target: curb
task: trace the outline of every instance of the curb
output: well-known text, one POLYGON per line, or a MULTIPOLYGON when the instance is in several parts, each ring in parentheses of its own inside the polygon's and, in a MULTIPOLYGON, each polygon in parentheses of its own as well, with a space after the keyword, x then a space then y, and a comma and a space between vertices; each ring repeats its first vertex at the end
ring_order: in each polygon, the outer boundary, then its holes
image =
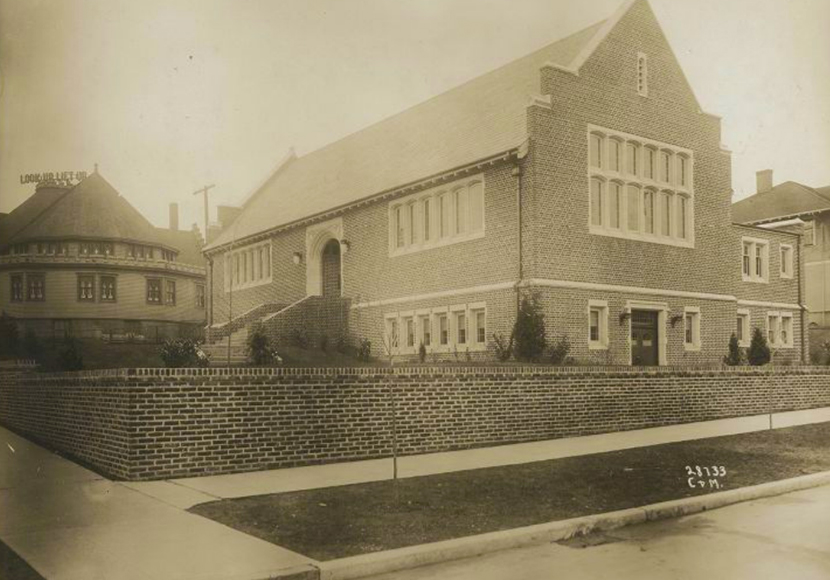
POLYGON ((467 537, 321 562, 317 564, 320 580, 348 580, 453 560, 477 556, 502 550, 554 542, 598 531, 609 530, 635 524, 688 515, 743 502, 830 484, 830 471, 678 500, 674 500, 623 510, 467 537))

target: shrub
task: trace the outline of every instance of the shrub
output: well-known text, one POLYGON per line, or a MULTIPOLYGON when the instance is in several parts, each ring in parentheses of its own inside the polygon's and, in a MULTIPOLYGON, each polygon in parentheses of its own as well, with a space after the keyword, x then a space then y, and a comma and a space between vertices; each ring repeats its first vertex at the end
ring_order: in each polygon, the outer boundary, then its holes
POLYGON ((521 301, 519 311, 514 326, 513 335, 514 339, 513 352, 516 359, 522 361, 537 361, 542 357, 546 347, 546 337, 544 317, 537 295, 533 294, 529 298, 525 295, 521 301))
POLYGON ((247 353, 249 362, 254 365, 264 365, 270 363, 272 359, 272 350, 269 344, 269 340, 266 334, 260 329, 255 329, 248 335, 247 344, 247 353))
POLYGON ((57 362, 59 371, 75 371, 83 369, 83 357, 79 350, 77 341, 72 338, 67 338, 61 347, 58 351, 58 358, 57 362))
POLYGON ((19 335, 17 325, 14 319, 8 315, 4 310, 0 316, 0 355, 14 356, 18 353, 19 347, 19 335))
POLYGON ((513 350, 513 337, 512 333, 508 341, 502 334, 494 334, 492 336, 497 358, 501 361, 507 361, 511 358, 513 350))
POLYGON ((367 339, 363 338, 360 343, 357 352, 357 359, 362 362, 369 362, 371 359, 371 342, 367 339))
POLYGON ((737 366, 742 364, 743 360, 743 355, 738 343, 738 339, 735 333, 733 333, 730 338, 728 346, 728 353, 724 358, 724 364, 731 366, 737 366))
POLYGON ((206 367, 209 361, 204 352, 199 348, 199 344, 195 340, 184 338, 165 340, 159 350, 159 354, 166 367, 171 368, 202 367, 206 367))
POLYGON ((420 363, 424 363, 425 362, 427 354, 427 350, 423 342, 421 342, 419 348, 418 354, 420 363))
POLYGON ((566 363, 569 359, 568 355, 571 348, 567 335, 565 335, 553 344, 550 349, 550 362, 555 365, 561 365, 566 363))
POLYGON ((349 341, 344 335, 340 335, 337 339, 335 346, 336 351, 341 354, 345 354, 349 352, 350 348, 349 341))
POLYGON ((304 349, 307 349, 309 345, 309 339, 306 331, 295 328, 292 331, 290 335, 290 342, 293 346, 304 349))
POLYGON ((328 346, 329 340, 327 335, 321 335, 318 340, 318 344, 319 350, 320 350, 325 353, 328 349, 328 346))
POLYGON ((22 352, 24 357, 39 360, 42 358, 43 352, 43 345, 38 337, 30 327, 25 332, 22 345, 22 352))
POLYGON ((764 334, 761 329, 756 327, 753 331, 752 337, 747 357, 750 365, 757 366, 768 364, 771 359, 771 352, 764 334))

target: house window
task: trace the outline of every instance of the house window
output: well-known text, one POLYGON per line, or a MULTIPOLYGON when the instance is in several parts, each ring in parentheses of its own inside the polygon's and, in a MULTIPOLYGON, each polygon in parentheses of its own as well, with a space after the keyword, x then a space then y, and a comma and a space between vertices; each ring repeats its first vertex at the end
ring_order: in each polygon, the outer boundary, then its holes
POLYGON ((780 244, 780 274, 782 278, 793 278, 793 247, 790 245, 780 244))
POLYGON ((643 192, 643 231, 647 234, 654 234, 654 202, 655 192, 652 190, 647 190, 643 192))
POLYGON ((455 200, 456 234, 462 234, 466 232, 468 201, 466 188, 454 192, 455 200))
POLYGON ((623 186, 621 183, 615 181, 610 183, 608 208, 609 210, 609 226, 612 228, 619 229, 621 225, 621 218, 620 213, 624 203, 622 198, 623 186))
POLYGON ((591 182, 591 224, 594 226, 603 226, 603 211, 604 183, 599 179, 594 178, 591 182))
POLYGON ((622 165, 623 143, 618 139, 613 138, 609 140, 609 170, 619 173, 622 173, 622 165))
POLYGON ((420 317, 421 339, 421 343, 428 348, 431 344, 431 322, 430 317, 428 315, 420 317))
POLYGON ((637 91, 640 96, 648 96, 648 64, 647 55, 643 53, 638 53, 637 60, 637 91))
POLYGON ((449 344, 448 319, 447 314, 439 314, 437 317, 438 322, 439 334, 439 339, 440 345, 445 346, 449 344))
POLYGON ((18 302, 23 301, 23 275, 10 275, 11 289, 11 301, 18 302))
POLYGON ((407 317, 402 319, 403 326, 405 333, 405 343, 406 347, 412 349, 415 345, 415 322, 413 317, 407 317))
POLYGON ((154 278, 148 278, 146 282, 146 299, 149 304, 161 304, 161 280, 154 278))
POLYGON ((250 246, 239 250, 235 250, 225 255, 225 290, 254 286, 270 282, 271 276, 271 253, 270 242, 265 242, 254 246, 250 246))
POLYGON ((390 256, 426 250, 434 247, 481 237, 484 232, 484 187, 480 177, 463 182, 458 182, 449 190, 422 192, 397 201, 389 207, 390 239, 390 256))
POLYGON ((486 315, 485 310, 481 309, 471 311, 471 315, 473 319, 475 331, 475 342, 479 345, 484 345, 486 342, 486 315))
POLYGON ((85 301, 94 302, 95 298, 94 288, 95 284, 95 279, 94 275, 78 275, 78 301, 85 301))
POLYGON ((589 228, 591 233, 671 245, 692 246, 694 242, 694 196, 689 186, 692 155, 691 151, 602 128, 590 127, 589 141, 593 158, 600 154, 593 152, 599 139, 607 144, 607 163, 597 164, 595 159, 589 164, 589 228), (659 192, 649 188, 649 182, 658 180, 665 185, 659 192), (639 169, 641 152, 643 156, 643 170, 639 169))
POLYGON ((430 241, 430 232, 431 206, 431 202, 430 198, 425 198, 422 203, 422 207, 423 239, 426 242, 430 241))
POLYGON ((176 282, 171 280, 167 280, 165 286, 165 304, 170 305, 175 305, 176 301, 176 282))
POLYGON ((201 284, 196 284, 196 304, 198 308, 206 308, 206 293, 205 286, 201 284))
POLYGON ((628 142, 626 148, 626 169, 628 174, 635 177, 639 175, 639 154, 640 150, 638 144, 633 142, 628 142))
POLYGON ((684 346, 686 350, 699 350, 701 345, 700 332, 700 309, 696 307, 688 307, 684 309, 684 346))
POLYGON ((608 305, 607 301, 590 300, 588 307, 588 340, 590 349, 606 349, 608 346, 608 305))
POLYGON ((790 312, 767 312, 767 335, 769 345, 776 348, 792 348, 794 343, 793 340, 793 314, 790 312))
POLYGON ((604 140, 602 136, 598 134, 590 134, 590 163, 592 167, 599 169, 603 168, 603 158, 604 140))
POLYGON ((43 274, 27 274, 27 301, 45 301, 45 278, 43 274))
POLYGON ((396 317, 389 317, 386 321, 386 337, 385 339, 388 352, 387 354, 391 354, 398 346, 398 322, 396 317))
POLYGON ((750 238, 742 238, 742 276, 744 281, 753 282, 768 282, 768 274, 769 242, 765 240, 750 238))
POLYGON ((114 302, 116 299, 116 278, 113 276, 100 276, 100 300, 114 302))
POLYGON ((466 344, 467 340, 466 313, 462 312, 456 314, 456 343, 460 345, 466 344))
POLYGON ((748 310, 739 310, 737 314, 736 336, 740 347, 748 347, 750 342, 750 314, 748 310))

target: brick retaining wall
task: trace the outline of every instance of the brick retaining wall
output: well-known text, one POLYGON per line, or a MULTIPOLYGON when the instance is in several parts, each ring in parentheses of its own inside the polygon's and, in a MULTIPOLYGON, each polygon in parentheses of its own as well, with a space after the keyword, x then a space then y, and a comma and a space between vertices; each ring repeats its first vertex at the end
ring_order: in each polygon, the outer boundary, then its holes
POLYGON ((439 368, 377 369, 201 369, 193 371, 134 369, 117 372, 55 375, 0 375, 0 422, 7 427, 82 460, 115 477, 138 480, 246 471, 386 456, 391 453, 390 386, 396 387, 400 453, 411 454, 601 433, 765 413, 830 406, 830 367, 781 367, 772 371, 747 368, 716 370, 560 368, 439 368))

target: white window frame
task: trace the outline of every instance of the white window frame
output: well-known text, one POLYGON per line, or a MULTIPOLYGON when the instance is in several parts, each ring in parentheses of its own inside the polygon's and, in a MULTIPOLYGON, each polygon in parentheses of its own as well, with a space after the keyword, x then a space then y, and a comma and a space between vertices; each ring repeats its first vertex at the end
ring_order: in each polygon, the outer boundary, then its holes
POLYGON ((398 331, 399 333, 398 348, 399 353, 408 354, 416 353, 419 346, 417 330, 417 320, 413 311, 404 311, 398 313, 398 331), (407 326, 410 321, 412 324, 412 330, 413 344, 409 346, 408 341, 409 335, 407 326))
POLYGON ((432 350, 438 352, 448 352, 452 347, 452 332, 451 315, 447 307, 432 308, 432 321, 433 341, 432 350), (447 321, 447 343, 442 345, 441 338, 441 330, 440 321, 442 317, 446 317, 447 321))
POLYGON ((591 234, 607 236, 688 248, 695 248, 695 224, 694 155, 692 150, 589 124, 587 135, 589 154, 587 165, 588 187, 588 229, 591 234), (610 198, 611 186, 615 181, 623 187, 618 210, 620 216, 619 227, 612 227, 610 198), (638 198, 636 202, 639 207, 636 229, 628 222, 630 187, 636 188, 638 198), (621 143, 621 163, 619 172, 610 168, 610 145, 612 141, 621 143), (653 231, 647 231, 644 200, 647 191, 653 194, 652 214, 653 231), (602 183, 599 202, 598 223, 594 223, 594 181, 602 183), (669 233, 663 233, 662 196, 668 195, 669 233), (686 199, 685 237, 679 237, 683 229, 678 222, 680 198, 686 199), (601 148, 602 164, 598 167, 592 164, 590 158, 598 138, 601 148), (663 154, 669 154, 669 182, 661 180, 663 154), (679 173, 678 166, 681 156, 686 162, 686 183, 682 185, 676 177, 679 173), (654 152, 654 172, 649 178, 646 171, 649 150, 654 152), (628 156, 632 150, 630 144, 637 153, 635 172, 630 171, 628 156))
POLYGON ((684 307, 683 318, 683 337, 684 349, 687 351, 701 351, 701 309, 698 307, 684 307), (692 322, 691 332, 692 338, 692 343, 686 341, 687 333, 689 329, 687 319, 691 314, 692 322))
POLYGON ((780 268, 780 277, 784 279, 792 279, 793 277, 794 253, 793 246, 789 244, 779 244, 780 268))
MULTIPOLYGON (((739 347, 749 347, 751 340, 751 314, 749 309, 737 309, 736 322, 739 317, 741 318, 741 323, 742 338, 739 338, 738 343, 739 347)), ((736 336, 737 334, 737 323, 736 325, 736 336)))
POLYGON ((467 304, 467 324, 468 330, 467 341, 467 345, 471 351, 484 351, 487 347, 487 331, 488 327, 486 302, 482 301, 467 304), (476 315, 480 312, 484 314, 484 341, 479 343, 476 322, 476 315))
POLYGON ((270 284, 272 280, 273 271, 272 256, 272 245, 270 239, 263 242, 245 246, 224 253, 224 290, 227 294, 232 289, 235 291, 270 284), (260 266, 258 268, 260 249, 265 249, 265 259, 268 266, 268 275, 264 276, 260 266), (239 260, 239 283, 233 283, 232 278, 235 274, 234 260, 239 260))
POLYGON ((765 335, 771 347, 789 349, 794 347, 794 316, 792 312, 782 311, 767 311, 765 319, 765 335), (775 340, 770 340, 769 335, 769 323, 771 318, 775 320, 776 328, 775 340), (789 330, 786 341, 781 341, 782 333, 784 326, 784 320, 789 320, 789 330))
POLYGON ((486 232, 486 185, 483 173, 471 177, 394 200, 388 206, 389 240, 389 257, 395 257, 477 239, 484 237, 486 232), (441 203, 444 196, 448 201, 447 206, 448 214, 446 218, 449 230, 442 235, 441 203), (429 200, 429 239, 424 236, 424 210, 426 200, 429 200), (481 208, 481 223, 479 229, 473 229, 473 206, 481 208), (398 208, 403 222, 403 244, 398 244, 398 208), (463 205, 465 214, 460 221, 457 212, 459 195, 465 199, 463 205), (463 232, 458 230, 459 222, 464 224, 463 232), (410 220, 409 211, 414 212, 414 218, 410 220), (475 195, 480 196, 478 200, 474 199, 475 195))
POLYGON ((769 283, 769 253, 770 241, 764 239, 748 237, 741 237, 741 267, 742 279, 744 282, 765 283, 769 283), (748 244, 750 248, 749 259, 749 275, 743 270, 744 244, 748 244), (757 270, 756 265, 756 256, 759 245, 762 249, 761 257, 762 259, 762 276, 756 274, 757 270))
POLYGON ((587 334, 589 350, 607 350, 609 347, 609 326, 608 322, 609 314, 609 308, 607 300, 589 300, 587 308, 588 325, 587 334), (591 335, 591 315, 593 311, 598 311, 599 333, 598 340, 592 340, 591 335))
POLYGON ((810 220, 805 223, 803 227, 804 235, 804 242, 805 246, 811 246, 815 245, 816 235, 815 220, 810 220))
POLYGON ((400 320, 398 312, 388 313, 384 315, 384 335, 383 354, 384 356, 400 354, 400 320))

